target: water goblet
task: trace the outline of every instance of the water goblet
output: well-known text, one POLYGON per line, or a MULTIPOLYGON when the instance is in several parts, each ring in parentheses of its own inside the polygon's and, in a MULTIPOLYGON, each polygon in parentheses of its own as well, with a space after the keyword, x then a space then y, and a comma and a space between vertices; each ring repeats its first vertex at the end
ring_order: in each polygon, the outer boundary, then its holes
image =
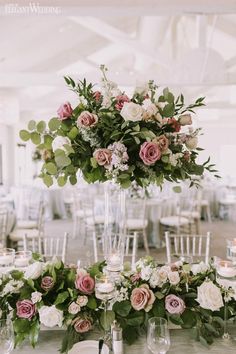
POLYGON ((0 354, 10 354, 14 347, 14 335, 13 326, 11 320, 7 319, 1 319, 0 322, 0 354))
POLYGON ((154 317, 150 319, 149 319, 148 323, 147 336, 147 344, 150 351, 154 354, 166 354, 170 347, 170 338, 168 326, 166 319, 159 317, 154 317))

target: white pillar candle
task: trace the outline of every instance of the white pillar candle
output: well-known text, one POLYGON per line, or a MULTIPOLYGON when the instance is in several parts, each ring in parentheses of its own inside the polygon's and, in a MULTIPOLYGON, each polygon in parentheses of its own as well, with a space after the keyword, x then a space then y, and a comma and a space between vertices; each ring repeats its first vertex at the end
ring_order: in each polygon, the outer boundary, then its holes
POLYGON ((114 290, 114 286, 113 284, 108 282, 103 282, 105 283, 101 283, 97 285, 97 288, 99 292, 104 293, 109 293, 113 291, 114 290))
POLYGON ((17 257, 16 259, 15 257, 15 262, 14 262, 16 267, 27 267, 29 264, 29 258, 25 257, 17 257))
POLYGON ((13 263, 13 256, 9 255, 1 255, 0 258, 0 265, 5 266, 9 265, 13 263))
POLYGON ((233 267, 231 262, 225 261, 221 261, 219 265, 219 267, 217 271, 220 276, 228 278, 231 278, 236 276, 236 268, 233 267))

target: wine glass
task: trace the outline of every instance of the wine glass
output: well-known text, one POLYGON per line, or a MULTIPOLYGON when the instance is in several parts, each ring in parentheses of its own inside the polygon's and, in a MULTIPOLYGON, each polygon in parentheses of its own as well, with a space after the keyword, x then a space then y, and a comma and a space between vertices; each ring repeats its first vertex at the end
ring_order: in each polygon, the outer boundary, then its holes
POLYGON ((166 319, 159 317, 154 317, 150 319, 149 319, 148 323, 147 338, 147 344, 150 351, 154 354, 166 354, 170 347, 170 337, 169 333, 168 326, 166 319))
POLYGON ((13 326, 11 320, 7 319, 1 319, 0 322, 0 354, 8 354, 13 350, 14 346, 14 333, 13 326))

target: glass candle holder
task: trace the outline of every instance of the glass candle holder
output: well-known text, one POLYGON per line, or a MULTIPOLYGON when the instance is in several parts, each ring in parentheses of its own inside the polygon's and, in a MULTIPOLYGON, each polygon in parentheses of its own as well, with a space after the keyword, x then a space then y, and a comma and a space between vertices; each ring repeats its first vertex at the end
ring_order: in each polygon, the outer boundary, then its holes
POLYGON ((115 295, 115 284, 114 279, 107 274, 100 274, 102 275, 97 275, 95 278, 95 296, 99 299, 103 301, 107 301, 112 299, 115 295))
POLYGON ((14 265, 15 251, 14 249, 10 248, 2 248, 4 249, 0 249, 0 267, 10 267, 14 265))
POLYGON ((224 260, 219 260, 216 265, 216 267, 218 275, 219 275, 224 278, 234 278, 236 275, 236 268, 232 261, 224 260))
POLYGON ((15 257, 14 264, 16 268, 20 268, 27 267, 29 265, 32 258, 32 252, 30 251, 17 251, 19 252, 15 252, 15 257))

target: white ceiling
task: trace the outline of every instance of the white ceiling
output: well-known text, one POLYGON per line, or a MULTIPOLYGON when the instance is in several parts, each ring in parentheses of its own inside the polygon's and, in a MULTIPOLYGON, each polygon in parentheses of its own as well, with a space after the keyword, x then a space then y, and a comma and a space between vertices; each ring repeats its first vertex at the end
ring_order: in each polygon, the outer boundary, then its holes
MULTIPOLYGON (((236 0, 212 1, 168 0, 128 0, 122 7, 119 1, 109 0, 91 1, 37 1, 40 5, 39 11, 48 6, 60 6, 60 13, 56 15, 36 15, 31 13, 27 15, 6 13, 5 1, 0 0, 0 119, 4 120, 7 115, 16 115, 17 108, 21 120, 27 120, 31 117, 46 118, 48 114, 54 114, 61 101, 73 99, 64 84, 62 76, 68 74, 76 78, 86 77, 96 82, 99 81, 98 65, 105 63, 110 69, 110 77, 118 82, 124 87, 133 86, 136 82, 154 78, 157 84, 171 86, 186 93, 190 97, 199 94, 207 95, 210 109, 236 109, 236 0)), ((16 12, 20 7, 29 6, 29 1, 18 1, 16 12)))

